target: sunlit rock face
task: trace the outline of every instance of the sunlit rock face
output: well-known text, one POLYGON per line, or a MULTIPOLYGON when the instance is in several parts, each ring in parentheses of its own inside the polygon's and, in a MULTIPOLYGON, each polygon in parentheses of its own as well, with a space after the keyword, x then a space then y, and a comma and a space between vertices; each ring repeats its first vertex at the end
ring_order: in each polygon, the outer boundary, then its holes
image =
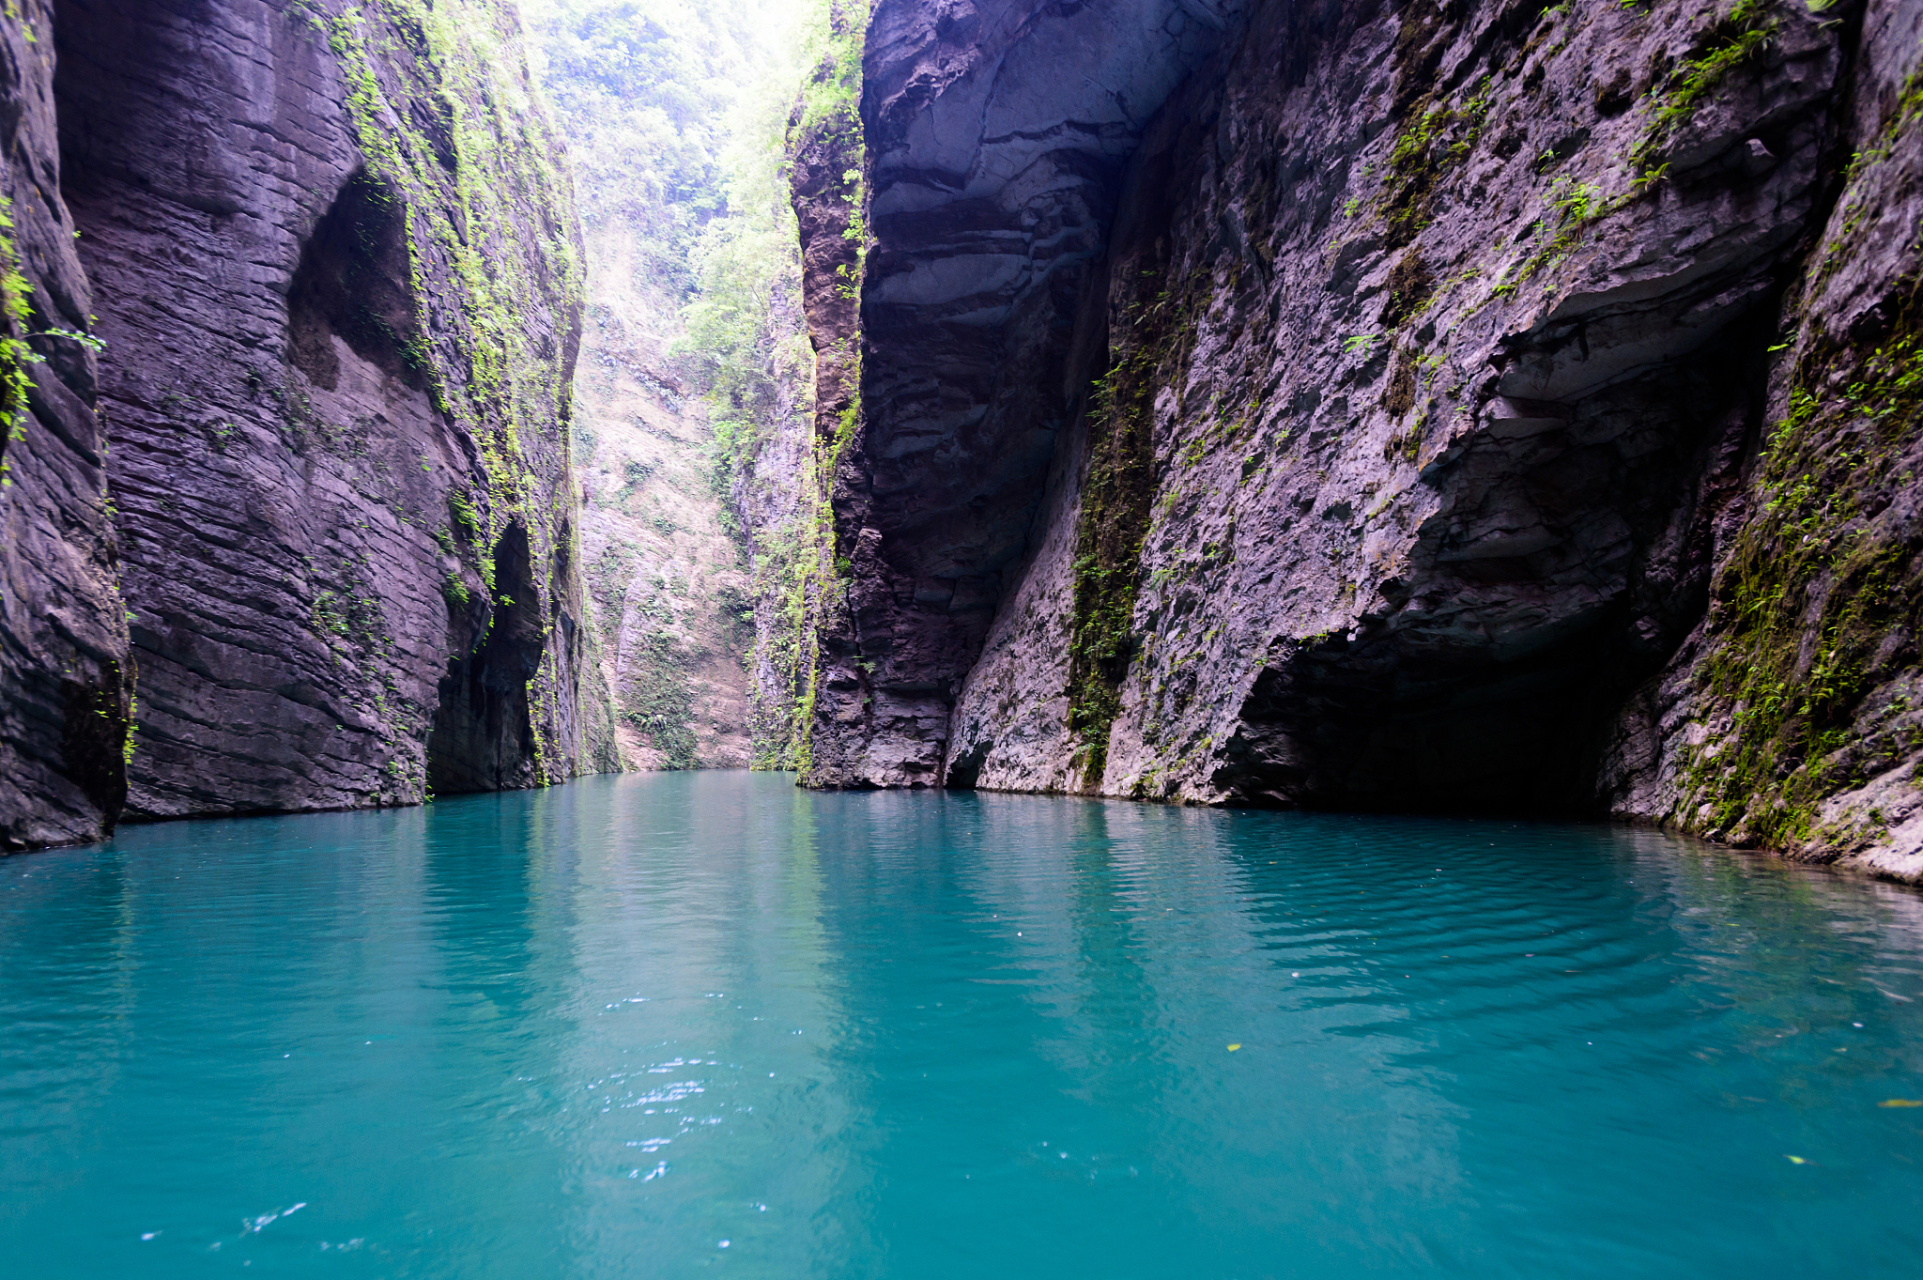
POLYGON ((1051 460, 1072 423, 1100 345, 1075 349, 1076 319, 1100 265, 1127 160, 1168 94, 1233 31, 1240 0, 1130 0, 1113 4, 881 2, 873 11, 864 66, 870 247, 862 296, 861 432, 841 457, 834 502, 837 535, 850 575, 848 629, 824 637, 813 780, 830 786, 938 784, 951 702, 1031 536, 1051 460))
POLYGON ((1704 612, 1718 539, 1758 436, 1785 273, 1823 213, 1822 166, 1842 53, 1832 32, 1787 7, 1766 55, 1744 63, 1669 146, 1667 175, 1643 183, 1631 157, 1650 129, 1650 91, 1717 20, 1713 4, 1634 15, 1485 3, 1450 14, 1352 5, 1262 7, 1225 63, 1171 105, 1139 153, 1110 256, 1103 330, 1110 352, 1129 356, 1133 389, 1096 415, 1057 525, 999 619, 957 705, 949 761, 953 781, 1223 803, 1507 812, 1597 812, 1597 760, 1612 712, 1674 652, 1704 612), (1116 490, 1139 496, 1110 523, 1124 547, 1088 572, 1091 509, 1116 490), (1105 444, 1139 431, 1139 454, 1103 455, 1105 444), (1076 647, 1094 646, 1101 660, 1077 676, 1076 647), (1110 636, 1100 636, 1100 610, 1121 615, 1110 636))

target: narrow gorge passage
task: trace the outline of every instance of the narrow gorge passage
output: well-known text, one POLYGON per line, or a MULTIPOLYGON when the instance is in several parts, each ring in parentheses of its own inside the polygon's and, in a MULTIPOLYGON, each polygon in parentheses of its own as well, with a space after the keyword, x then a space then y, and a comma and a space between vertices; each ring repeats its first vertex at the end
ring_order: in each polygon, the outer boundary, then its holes
POLYGON ((1020 790, 1246 807, 1613 818, 1907 879, 1923 875, 1923 723, 1918 720, 1916 83, 1923 18, 1899 1, 1686 0, 1646 6, 1483 0, 1444 12, 1334 0, 1106 0, 1105 4, 577 0, 179 5, 57 0, 12 18, 17 77, 16 461, 7 646, 8 848, 85 840, 127 820, 386 805, 628 769, 791 769, 805 787, 1020 790))
POLYGON ((4 0, 0 14, 0 1270, 65 1279, 251 1274, 585 1280, 730 1272, 773 1280, 1120 1277, 1910 1280, 1923 1234, 1923 2, 1892 0, 4 0))

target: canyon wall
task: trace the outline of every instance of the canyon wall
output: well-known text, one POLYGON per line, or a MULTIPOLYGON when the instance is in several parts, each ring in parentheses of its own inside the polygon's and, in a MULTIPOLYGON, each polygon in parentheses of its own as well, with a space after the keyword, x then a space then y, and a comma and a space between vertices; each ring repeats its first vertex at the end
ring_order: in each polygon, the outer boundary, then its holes
POLYGON ((807 305, 819 360, 818 432, 829 463, 838 590, 821 631, 809 778, 828 785, 931 785, 940 781, 952 702, 1023 554, 1048 469, 1087 380, 1070 355, 1076 313, 1098 267, 1127 161, 1161 102, 1230 30, 1233 0, 1136 0, 1100 5, 881 2, 867 24, 858 127, 819 128, 797 149, 796 190, 804 248, 807 305))
MULTIPOLYGON (((38 274, 34 325, 91 329, 104 349, 48 338, 51 363, 28 370, 70 454, 59 482, 18 473, 8 501, 37 504, 39 596, 71 595, 62 644, 28 650, 41 707, 55 679, 111 730, 138 668, 132 730, 111 745, 125 772, 91 782, 104 747, 38 717, 42 759, 51 733, 66 734, 62 770, 102 819, 10 837, 20 844, 98 835, 119 807, 139 818, 418 802, 429 794, 547 784, 612 760, 579 726, 581 591, 568 439, 570 380, 580 335, 580 249, 559 142, 534 97, 514 10, 491 0, 380 0, 58 0, 35 9, 13 176, 37 184, 21 261, 38 274), (112 597, 115 543, 123 608, 112 597)), ((44 809, 60 787, 37 780, 22 790, 44 809)))
POLYGON ((601 667, 613 698, 614 730, 627 768, 746 768, 750 762, 749 705, 750 674, 742 662, 752 628, 750 582, 711 480, 709 414, 696 389, 682 379, 672 347, 680 335, 676 302, 644 268, 640 229, 609 220, 590 229, 588 247, 592 271, 577 396, 583 567, 595 607, 601 667))
POLYGON ((803 651, 792 610, 804 545, 798 507, 813 464, 806 399, 813 373, 799 317, 799 248, 780 148, 819 12, 814 5, 766 6, 758 0, 547 0, 527 8, 541 82, 567 126, 586 251, 587 297, 575 408, 582 555, 597 662, 612 696, 603 707, 627 768, 788 767, 794 754, 795 677, 803 651))
POLYGON ((1919 600, 1916 492, 1919 14, 1897 0, 1809 8, 1776 0, 1392 5, 1355 2, 1074 6, 880 3, 865 47, 868 256, 859 315, 861 394, 833 494, 837 564, 845 564, 846 639, 821 646, 813 783, 832 786, 933 785, 1072 791, 1206 803, 1615 815, 1911 877, 1923 874, 1922 731, 1912 710, 1919 600))
POLYGON ((4 231, 0 233, 0 292, 0 540, 0 851, 93 838, 113 828, 126 800, 125 753, 134 676, 125 613, 118 592, 115 533, 108 503, 106 431, 96 408, 98 363, 88 344, 54 332, 84 333, 95 303, 75 249, 74 227, 60 196, 59 140, 55 115, 51 7, 47 0, 21 0, 0 17, 0 141, 5 143, 4 231))

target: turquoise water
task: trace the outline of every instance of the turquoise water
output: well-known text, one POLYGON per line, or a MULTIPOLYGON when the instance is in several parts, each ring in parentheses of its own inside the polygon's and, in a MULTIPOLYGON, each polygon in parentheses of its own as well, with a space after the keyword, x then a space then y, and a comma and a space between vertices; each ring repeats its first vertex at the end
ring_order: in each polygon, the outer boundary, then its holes
POLYGON ((1923 1270, 1923 1110, 1878 1104, 1923 1095, 1923 895, 1602 827, 1222 812, 1034 797, 803 793, 779 775, 677 774, 589 780, 545 793, 460 798, 425 809, 130 828, 108 845, 0 861, 0 1276, 165 1277, 232 1273, 361 1277, 1162 1277, 1911 1277, 1923 1270))

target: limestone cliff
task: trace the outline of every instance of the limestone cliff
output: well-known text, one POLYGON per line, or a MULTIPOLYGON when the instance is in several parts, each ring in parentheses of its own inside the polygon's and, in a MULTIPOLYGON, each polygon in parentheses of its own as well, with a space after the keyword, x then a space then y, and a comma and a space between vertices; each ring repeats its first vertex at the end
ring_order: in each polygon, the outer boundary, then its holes
POLYGON ((675 307, 641 269, 637 229, 611 220, 591 229, 589 304, 578 383, 583 566, 600 625, 600 662, 613 697, 622 759, 629 768, 745 767, 749 764, 748 673, 741 660, 751 631, 749 583, 709 476, 709 416, 673 357, 675 307))
POLYGON ((818 783, 1063 790, 1217 803, 1621 815, 1826 859, 1846 853, 1895 875, 1923 872, 1914 715, 1919 537, 1915 530, 1918 12, 1897 0, 1809 8, 1776 1, 1416 3, 881 4, 865 47, 869 254, 862 291, 862 412, 835 495, 837 552, 852 564, 850 652, 822 646, 823 678, 861 686, 865 715, 817 714, 818 783))
POLYGON ((114 443, 109 466, 141 685, 128 808, 143 817, 417 801, 425 793, 533 785, 570 776, 580 749, 574 722, 579 597, 565 431, 579 312, 578 246, 553 136, 532 101, 513 12, 491 3, 148 3, 131 0, 60 0, 54 18, 64 186, 110 354, 100 388, 114 443))
POLYGON ((15 327, 91 329, 105 348, 42 337, 24 445, 9 445, 7 749, 39 771, 0 803, 12 844, 96 835, 120 807, 144 818, 416 802, 431 793, 537 785, 571 776, 584 762, 576 718, 581 594, 568 457, 569 382, 579 340, 580 253, 560 147, 533 95, 513 9, 494 0, 195 0, 55 0, 10 19, 14 195, 29 296, 15 327), (134 670, 140 674, 132 737, 120 732, 134 670), (115 542, 124 605, 112 598, 115 542))
POLYGON ((873 557, 878 538, 864 532, 873 516, 861 402, 862 351, 859 309, 869 245, 863 210, 867 201, 867 166, 858 100, 866 16, 856 4, 835 2, 830 6, 828 46, 805 88, 788 142, 790 178, 802 255, 802 304, 814 359, 813 444, 800 486, 815 519, 801 522, 807 544, 799 549, 793 612, 801 642, 816 651, 799 695, 804 747, 797 762, 805 782, 866 778, 862 753, 922 740, 917 715, 913 694, 900 705, 877 704, 869 680, 877 630, 873 612, 890 606, 885 568, 873 557))
POLYGON ((796 6, 751 0, 540 0, 526 6, 540 77, 568 131, 586 247, 587 308, 576 392, 575 463, 583 498, 580 531, 597 661, 612 695, 604 710, 627 768, 786 766, 791 759, 798 645, 788 607, 800 545, 795 516, 808 461, 803 340, 798 337, 799 249, 778 150, 800 76, 797 30, 810 24, 796 6))
POLYGON ((71 336, 88 330, 93 301, 74 246, 74 227, 61 199, 50 3, 24 0, 0 15, 0 141, 5 143, 4 230, 0 232, 0 271, 5 271, 0 341, 0 851, 93 838, 112 830, 126 799, 125 750, 133 677, 125 618, 117 587, 115 538, 106 484, 107 438, 96 406, 96 353, 71 336))
POLYGON ((821 638, 812 778, 829 785, 932 785, 940 780, 951 705, 1023 553, 1050 460, 1074 420, 1075 384, 1087 383, 1070 354, 1075 316, 1097 268, 1126 162, 1160 101, 1220 40, 1234 6, 1213 0, 1129 0, 1110 5, 877 3, 867 30, 859 128, 831 131, 813 147, 863 134, 864 151, 799 156, 797 190, 817 351, 839 361, 861 360, 859 396, 827 385, 845 374, 831 362, 817 396, 821 438, 833 448, 834 541, 844 606, 821 638), (854 214, 836 212, 844 174, 867 178, 854 214), (861 224, 862 263, 844 236, 851 215, 861 224), (861 279, 859 340, 853 299, 861 279))

